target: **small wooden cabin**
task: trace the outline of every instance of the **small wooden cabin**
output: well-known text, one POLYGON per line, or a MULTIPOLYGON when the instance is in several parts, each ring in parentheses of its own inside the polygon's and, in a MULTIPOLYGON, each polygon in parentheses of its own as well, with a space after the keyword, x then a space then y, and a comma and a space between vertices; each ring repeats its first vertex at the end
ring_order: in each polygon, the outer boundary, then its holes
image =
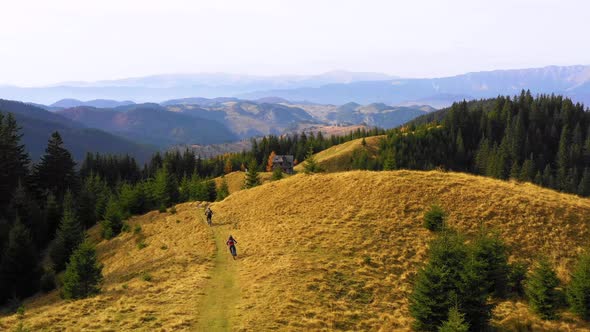
POLYGON ((276 168, 280 167, 284 173, 288 174, 292 174, 293 173, 294 161, 294 156, 292 155, 276 155, 273 160, 273 170, 276 168))

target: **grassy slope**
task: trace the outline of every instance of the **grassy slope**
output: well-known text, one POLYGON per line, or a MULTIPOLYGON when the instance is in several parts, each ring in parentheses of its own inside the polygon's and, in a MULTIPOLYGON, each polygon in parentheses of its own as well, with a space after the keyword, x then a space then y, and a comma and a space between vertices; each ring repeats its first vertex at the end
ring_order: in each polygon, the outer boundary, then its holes
MULTIPOLYGON (((25 325, 33 330, 53 329, 88 330, 103 328, 107 330, 196 330, 205 327, 211 330, 336 330, 409 330, 408 297, 416 270, 423 264, 427 250, 426 245, 433 235, 421 226, 423 212, 432 202, 439 202, 450 214, 450 225, 472 235, 482 224, 499 230, 512 249, 513 259, 532 259, 540 253, 547 253, 555 263, 561 278, 565 279, 574 257, 588 243, 590 222, 590 200, 551 191, 528 184, 520 184, 455 173, 403 171, 387 172, 355 172, 311 175, 298 175, 251 189, 236 192, 226 199, 213 205, 216 248, 209 229, 202 222, 201 209, 193 203, 179 205, 177 215, 150 213, 134 219, 131 224, 141 223, 148 247, 142 250, 136 248, 136 235, 129 233, 109 242, 101 242, 98 247, 106 278, 104 293, 94 298, 68 303, 58 299, 56 293, 30 300, 26 305, 25 325), (238 241, 239 261, 227 261, 227 251, 222 242, 231 231, 238 241), (144 271, 150 272, 154 280, 148 283, 140 279, 144 271), (162 243, 169 249, 161 250, 162 243)), ((531 326, 538 330, 590 330, 588 326, 565 314, 565 320, 547 323, 534 317, 523 303, 506 301, 500 304, 495 313, 494 324, 513 331, 518 324, 531 326)), ((12 328, 16 321, 16 316, 0 318, 0 330, 12 328)))
MULTIPOLYGON (((208 227, 196 217, 200 210, 195 202, 177 205, 177 214, 151 212, 139 217, 135 217, 130 221, 131 229, 140 224, 143 230, 138 234, 125 233, 115 239, 98 243, 97 248, 100 260, 104 264, 103 273, 105 278, 102 293, 96 297, 72 302, 62 301, 56 291, 44 296, 37 297, 25 302, 26 312, 23 324, 32 331, 70 331, 93 330, 116 331, 153 331, 160 328, 164 330, 191 330, 199 317, 198 309, 211 267, 215 247, 208 227), (141 238, 148 246, 140 250, 137 245, 141 238), (152 278, 151 283, 141 278, 147 272, 152 278)), ((16 315, 0 318, 0 331, 11 331, 16 323, 16 315)), ((91 237, 97 238, 98 228, 91 229, 91 237)))
MULTIPOLYGON (((528 184, 519 184, 456 173, 401 171, 393 172, 363 172, 359 171, 308 176, 300 175, 249 190, 241 191, 214 205, 218 219, 231 221, 237 229, 234 233, 240 243, 243 254, 238 274, 242 295, 238 305, 243 314, 235 328, 246 330, 290 329, 297 330, 322 330, 341 329, 364 330, 390 330, 407 329, 411 322, 408 312, 408 297, 416 270, 423 264, 431 234, 421 226, 423 212, 433 201, 442 204, 450 214, 449 224, 472 235, 482 224, 499 230, 512 249, 513 259, 532 259, 540 253, 547 253, 554 261, 561 277, 565 278, 572 261, 578 251, 588 244, 590 220, 590 200, 558 193, 528 184)), ((518 324, 530 324, 538 330, 589 328, 566 314, 568 321, 542 322, 529 313, 522 303, 504 302, 496 310, 494 324, 512 329, 518 324)))
MULTIPOLYGON (((228 185, 229 190, 230 194, 242 190, 245 180, 245 172, 235 171, 224 176, 228 185)), ((259 175, 262 183, 265 183, 271 180, 272 174, 271 172, 260 172, 259 175)), ((220 185, 222 180, 221 176, 214 179, 218 188, 220 185)))
MULTIPOLYGON (((315 155, 317 162, 328 172, 346 171, 351 169, 351 160, 354 152, 363 149, 367 149, 370 157, 375 157, 377 153, 380 140, 385 136, 373 136, 365 138, 366 146, 362 147, 362 138, 354 140, 338 145, 332 147, 320 152, 315 155)), ((301 163, 295 167, 295 171, 299 172, 303 171, 303 163, 301 163)))

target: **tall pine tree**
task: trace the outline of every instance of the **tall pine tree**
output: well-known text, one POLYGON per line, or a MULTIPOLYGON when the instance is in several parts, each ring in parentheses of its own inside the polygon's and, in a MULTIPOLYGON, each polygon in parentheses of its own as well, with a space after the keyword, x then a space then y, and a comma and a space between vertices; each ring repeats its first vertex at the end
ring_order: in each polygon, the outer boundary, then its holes
POLYGON ((6 211, 12 196, 19 183, 23 184, 27 180, 28 168, 30 161, 28 155, 25 151, 25 147, 20 142, 22 136, 19 132, 19 128, 12 114, 5 115, 0 112, 0 217, 8 217, 7 215, 3 215, 6 211))
POLYGON ((84 239, 84 233, 83 228, 77 216, 73 199, 71 192, 69 190, 64 197, 63 212, 62 218, 56 234, 56 238, 50 248, 49 253, 56 271, 60 271, 64 269, 67 261, 72 253, 84 239))
POLYGON ((40 163, 34 166, 34 176, 35 182, 44 195, 48 192, 55 194, 59 201, 65 194, 68 189, 75 190, 77 187, 77 175, 75 169, 75 163, 69 151, 63 147, 63 140, 58 132, 54 132, 48 142, 45 155, 41 159, 40 163))

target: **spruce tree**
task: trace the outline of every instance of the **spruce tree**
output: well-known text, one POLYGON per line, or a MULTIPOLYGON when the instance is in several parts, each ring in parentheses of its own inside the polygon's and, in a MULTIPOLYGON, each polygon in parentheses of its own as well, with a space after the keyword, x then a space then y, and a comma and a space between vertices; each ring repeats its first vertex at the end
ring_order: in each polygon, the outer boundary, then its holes
POLYGON ((556 313, 559 302, 559 294, 556 289, 559 284, 559 280, 551 265, 547 260, 543 258, 539 261, 530 274, 526 283, 525 290, 527 296, 531 307, 542 319, 554 319, 558 317, 556 313))
POLYGON ((46 224, 48 229, 48 233, 52 235, 55 234, 62 216, 62 212, 58 203, 55 197, 51 192, 47 196, 46 201, 43 212, 46 224))
POLYGON ((283 172, 281 167, 277 167, 273 169, 272 174, 271 180, 274 181, 281 180, 283 177, 283 172))
POLYGON ((67 265, 66 271, 64 275, 63 282, 62 296, 66 299, 77 299, 84 298, 98 294, 100 291, 100 283, 103 279, 102 272, 102 266, 98 261, 95 249, 89 242, 83 242, 73 253, 67 265))
POLYGON ((461 237, 452 231, 445 231, 442 235, 431 242, 426 265, 418 272, 413 290, 410 299, 410 312, 415 320, 414 327, 418 330, 434 330, 448 318, 448 313, 460 291, 465 267, 468 257, 468 250, 461 237))
POLYGON ((590 320, 590 253, 583 253, 578 260, 573 273, 571 277, 571 281, 568 287, 567 297, 571 310, 585 320, 590 320))
POLYGON ((38 285, 40 274, 40 270, 37 265, 38 261, 38 256, 29 231, 17 218, 12 227, 9 233, 8 243, 4 249, 0 265, 0 304, 7 298, 22 298, 31 295, 38 289, 38 285))
POLYGON ((453 306, 449 311, 448 315, 448 319, 438 328, 438 332, 465 332, 469 331, 469 324, 466 323, 464 317, 465 315, 460 312, 457 306, 453 306))
POLYGON ((582 177, 578 186, 578 194, 582 196, 590 196, 590 168, 586 167, 584 170, 582 177))
POLYGON ((557 172, 557 179, 558 189, 562 190, 566 190, 568 186, 568 173, 570 157, 569 144, 570 144, 569 133, 569 129, 566 124, 562 129, 559 144, 559 149, 556 158, 557 163, 558 167, 557 172))
POLYGON ((483 280, 482 282, 486 288, 486 291, 498 298, 502 298, 506 296, 508 280, 508 276, 510 271, 508 263, 508 254, 506 246, 504 242, 497 233, 490 233, 484 229, 477 236, 472 245, 471 255, 474 263, 473 266, 477 275, 481 276, 483 280))
POLYGON ((310 174, 315 173, 322 172, 323 170, 319 164, 317 162, 313 153, 313 148, 310 146, 307 153, 303 166, 305 175, 306 174, 310 174))
POLYGON ((28 173, 28 168, 30 161, 25 149, 24 145, 20 144, 22 135, 19 132, 21 128, 19 128, 12 114, 5 115, 0 112, 0 217, 2 217, 10 201, 11 197, 19 183, 23 183, 27 179, 28 173))
POLYGON ((40 190, 44 192, 51 192, 60 200, 68 189, 77 189, 77 177, 75 169, 75 163, 69 151, 63 147, 63 141, 58 132, 54 132, 48 142, 45 155, 41 159, 40 163, 34 166, 34 179, 40 190))
POLYGON ((229 189, 227 181, 225 177, 223 175, 218 189, 217 190, 217 200, 220 201, 224 199, 228 196, 229 196, 229 189))
POLYGON ((255 159, 251 159, 249 163, 248 161, 248 166, 247 171, 245 175, 245 179, 244 188, 247 189, 260 185, 261 183, 258 173, 258 165, 255 159))
POLYGON ((72 253, 84 239, 84 233, 83 228, 76 214, 75 208, 71 192, 68 191, 64 197, 63 212, 62 218, 56 234, 56 238, 50 248, 49 253, 56 271, 60 271, 64 269, 67 261, 72 253))
POLYGON ((108 201, 101 224, 101 234, 104 239, 110 239, 118 235, 121 231, 123 224, 122 215, 118 201, 115 195, 111 195, 108 201))

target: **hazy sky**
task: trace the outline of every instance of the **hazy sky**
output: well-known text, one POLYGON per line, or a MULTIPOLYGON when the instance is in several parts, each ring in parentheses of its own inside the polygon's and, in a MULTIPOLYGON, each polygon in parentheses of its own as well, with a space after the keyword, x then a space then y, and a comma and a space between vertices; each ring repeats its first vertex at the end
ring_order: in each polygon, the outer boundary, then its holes
POLYGON ((276 74, 311 74, 338 69, 354 71, 374 71, 409 77, 436 77, 482 70, 531 67, 550 65, 590 64, 590 0, 498 0, 488 1, 466 0, 451 1, 431 0, 376 1, 316 0, 238 0, 234 1, 212 0, 203 1, 189 0, 83 0, 1 0, 0 39, 0 84, 36 85, 75 80, 88 81, 165 73, 226 72, 269 75, 276 74))

